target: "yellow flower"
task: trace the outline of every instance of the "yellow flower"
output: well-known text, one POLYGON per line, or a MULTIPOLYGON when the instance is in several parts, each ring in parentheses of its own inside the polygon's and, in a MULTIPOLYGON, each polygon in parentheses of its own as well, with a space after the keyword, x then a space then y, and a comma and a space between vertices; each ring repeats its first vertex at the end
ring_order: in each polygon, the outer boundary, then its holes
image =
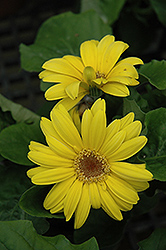
POLYGON ((121 211, 127 211, 132 209, 133 205, 137 203, 139 199, 137 192, 147 189, 149 185, 147 181, 152 180, 152 175, 149 171, 145 169, 145 164, 133 164, 123 161, 140 151, 147 141, 146 136, 140 136, 141 126, 141 121, 134 121, 134 113, 130 113, 121 119, 116 119, 106 127, 105 100, 98 99, 91 108, 86 110, 82 116, 81 129, 81 136, 79 133, 66 109, 61 105, 57 108, 53 109, 50 114, 51 120, 44 118, 41 119, 41 128, 46 138, 48 146, 32 141, 30 144, 30 151, 28 155, 29 159, 39 166, 28 170, 27 174, 35 185, 54 185, 46 197, 43 204, 45 209, 50 210, 51 213, 63 212, 68 222, 75 212, 75 220, 74 227, 79 228, 85 223, 91 208, 97 209, 101 208, 110 216, 116 220, 122 220, 123 218, 121 211))
POLYGON ((118 61, 122 53, 129 47, 126 43, 119 41, 115 41, 115 37, 111 35, 107 35, 99 41, 93 40, 83 42, 80 47, 80 53, 81 57, 67 55, 62 58, 55 58, 45 62, 42 66, 45 70, 40 73, 39 76, 43 81, 58 83, 47 90, 45 96, 47 100, 54 100, 63 99, 59 102, 64 105, 68 110, 77 104, 85 95, 89 94, 90 88, 96 87, 106 93, 116 96, 124 97, 130 95, 127 86, 134 86, 139 84, 138 80, 138 73, 134 66, 138 64, 143 64, 142 60, 135 57, 131 57, 118 61))

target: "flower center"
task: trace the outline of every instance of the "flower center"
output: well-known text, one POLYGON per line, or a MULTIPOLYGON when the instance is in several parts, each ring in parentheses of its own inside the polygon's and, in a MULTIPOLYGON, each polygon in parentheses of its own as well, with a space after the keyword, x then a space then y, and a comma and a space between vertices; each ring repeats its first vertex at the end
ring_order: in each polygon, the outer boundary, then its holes
POLYGON ((106 79, 105 74, 104 73, 100 73, 98 70, 96 73, 96 78, 99 79, 97 78, 102 78, 106 79))
POLYGON ((74 166, 76 171, 77 177, 80 181, 91 183, 100 181, 100 182, 104 180, 108 173, 110 173, 110 167, 105 157, 101 155, 97 152, 94 150, 86 149, 82 149, 77 156, 74 161, 74 166))

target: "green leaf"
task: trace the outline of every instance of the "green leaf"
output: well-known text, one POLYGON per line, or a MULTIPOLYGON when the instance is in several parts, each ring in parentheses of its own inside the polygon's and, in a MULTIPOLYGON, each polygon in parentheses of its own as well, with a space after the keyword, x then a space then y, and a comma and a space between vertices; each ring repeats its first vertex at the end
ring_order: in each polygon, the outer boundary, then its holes
POLYGON ((17 163, 23 165, 34 165, 27 157, 28 150, 29 152, 28 146, 31 140, 41 142, 45 139, 39 127, 39 124, 40 123, 36 122, 32 124, 20 123, 12 125, 2 130, 0 134, 0 154, 5 158, 15 163, 17 163))
POLYGON ((164 108, 161 108, 154 110, 147 113, 145 117, 145 123, 147 130, 147 134, 148 142, 146 146, 142 150, 140 155, 145 162, 146 162, 146 166, 149 171, 151 171, 155 179, 162 181, 166 181, 166 129, 166 109, 164 108))
POLYGON ((38 233, 44 233, 48 230, 49 226, 49 223, 43 218, 36 218, 29 215, 24 212, 19 206, 19 201, 22 194, 25 190, 31 186, 31 185, 30 181, 26 175, 27 168, 13 164, 13 163, 6 161, 0 164, 0 191, 1 189, 0 196, 0 219, 1 221, 12 220, 18 220, 27 219, 32 221, 38 233))
POLYGON ((2 164, 0 166, 0 191, 1 189, 0 196, 0 220, 10 220, 23 219, 25 214, 24 211, 21 210, 18 205, 18 202, 22 194, 25 190, 31 186, 31 184, 29 180, 26 175, 26 168, 21 166, 18 166, 7 161, 6 165, 2 164))
POLYGON ((166 26, 166 1, 164 0, 150 0, 150 2, 153 8, 157 15, 160 22, 165 26, 166 26))
POLYGON ((123 98, 123 115, 125 115, 130 112, 134 112, 135 116, 135 120, 139 120, 143 123, 145 118, 145 114, 140 108, 135 101, 136 100, 130 100, 126 98, 123 98))
POLYGON ((88 10, 95 10, 99 15, 104 22, 110 24, 110 25, 114 23, 117 20, 121 10, 124 5, 126 1, 127 0, 115 0, 117 1, 111 0, 82 0, 81 3, 81 12, 84 12, 88 10))
POLYGON ((0 106, 3 112, 5 112, 10 111, 13 118, 17 123, 22 122, 30 123, 35 121, 39 121, 40 117, 36 114, 20 105, 21 104, 17 104, 9 100, 0 94, 0 106))
POLYGON ((161 90, 162 90, 166 89, 166 61, 164 60, 161 61, 153 60, 149 63, 147 63, 141 66, 139 70, 139 73, 148 79, 149 82, 158 89, 161 90))
POLYGON ((0 131, 4 129, 4 128, 9 126, 15 123, 15 122, 12 117, 10 112, 9 111, 3 112, 1 108, 0 109, 0 131))
POLYGON ((89 11, 84 13, 78 14, 74 14, 70 12, 64 13, 50 18, 42 24, 39 30, 34 44, 29 46, 21 44, 20 48, 21 56, 21 64, 24 69, 28 71, 41 71, 41 67, 44 62, 52 58, 57 57, 61 57, 68 54, 79 55, 79 47, 82 42, 89 39, 101 39, 104 35, 112 33, 111 28, 105 24, 103 22, 95 11, 89 11))
POLYGON ((74 231, 74 242, 77 243, 81 243, 93 236, 96 238, 100 248, 102 248, 108 246, 112 246, 116 244, 121 238, 123 234, 125 226, 127 221, 125 218, 121 221, 117 221, 113 219, 108 215, 101 209, 91 209, 90 214, 87 220, 83 226, 79 229, 74 231))
POLYGON ((26 250, 63 250, 61 249, 70 250, 99 250, 96 240, 93 238, 86 242, 80 245, 75 245, 70 243, 63 235, 59 235, 54 237, 49 237, 38 235, 33 227, 32 223, 30 221, 26 221, 22 220, 24 221, 18 221, 0 222, 0 226, 1 230, 0 235, 0 249, 3 250, 17 250, 21 249, 26 250))
POLYGON ((22 209, 27 213, 33 216, 39 217, 56 218, 64 218, 64 215, 62 214, 52 214, 47 210, 45 210, 43 206, 43 202, 51 187, 49 186, 33 186, 24 193, 21 198, 19 204, 22 209))
POLYGON ((159 228, 161 229, 156 229, 148 238, 138 243, 139 247, 140 247, 139 250, 165 250, 166 248, 166 229, 164 228, 159 228))

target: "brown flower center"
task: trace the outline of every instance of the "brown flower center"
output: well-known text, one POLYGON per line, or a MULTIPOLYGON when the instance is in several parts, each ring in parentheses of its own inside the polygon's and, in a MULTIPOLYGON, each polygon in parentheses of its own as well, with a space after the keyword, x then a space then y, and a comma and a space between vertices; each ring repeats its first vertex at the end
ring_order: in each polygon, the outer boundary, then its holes
POLYGON ((105 79, 106 78, 104 73, 100 73, 98 70, 96 73, 96 78, 104 78, 105 79))
POLYGON ((93 182, 103 181, 108 173, 110 173, 110 167, 105 157, 101 155, 97 152, 93 150, 87 149, 83 149, 82 152, 81 150, 75 159, 74 162, 75 171, 76 169, 77 178, 81 181, 90 183, 93 182))

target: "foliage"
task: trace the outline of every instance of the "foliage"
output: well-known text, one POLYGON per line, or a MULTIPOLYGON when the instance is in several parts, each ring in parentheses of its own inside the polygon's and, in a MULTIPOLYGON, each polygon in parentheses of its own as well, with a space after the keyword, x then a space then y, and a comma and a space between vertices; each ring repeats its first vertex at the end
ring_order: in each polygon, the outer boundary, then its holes
MULTIPOLYGON (((52 215, 43 208, 43 200, 50 187, 42 186, 32 186, 26 175, 27 169, 34 164, 28 160, 27 155, 29 142, 32 140, 45 143, 44 138, 39 126, 40 116, 33 112, 11 101, 0 95, 0 212, 0 249, 26 249, 32 249, 36 250, 45 249, 51 250, 56 249, 81 249, 102 249, 108 246, 111 250, 123 237, 127 223, 133 218, 148 212, 155 207, 158 202, 157 190, 165 192, 166 170, 166 60, 164 60, 164 49, 166 18, 166 4, 164 0, 135 1, 129 0, 82 0, 79 13, 65 12, 50 18, 42 24, 32 45, 20 44, 21 67, 30 72, 35 71, 39 73, 42 69, 42 64, 49 59, 66 55, 79 55, 79 47, 82 42, 89 39, 100 39, 107 34, 114 34, 117 40, 126 41, 130 46, 123 56, 138 56, 146 63, 138 69, 140 77, 138 86, 130 88, 130 96, 123 98, 113 97, 106 94, 101 95, 107 102, 107 117, 109 122, 130 112, 135 112, 135 119, 140 120, 143 126, 143 134, 147 136, 149 143, 130 161, 145 162, 147 169, 151 171, 155 180, 146 193, 141 193, 139 202, 131 212, 124 212, 124 220, 120 222, 115 221, 101 210, 92 210, 84 226, 78 230, 74 231, 73 226, 73 221, 69 224, 65 222, 63 214, 52 215), (75 244, 72 244, 65 238, 66 235, 75 244), (66 228, 65 236, 59 235, 66 228), (62 231, 58 225, 62 225, 62 231)), ((158 249, 162 250, 166 249, 165 229, 156 229, 149 238, 138 243, 140 250, 158 249)), ((54 103, 46 103, 45 108, 40 108, 40 114, 45 116, 45 111, 50 111, 54 103)), ((41 82, 41 88, 44 92, 52 84, 41 82)))

